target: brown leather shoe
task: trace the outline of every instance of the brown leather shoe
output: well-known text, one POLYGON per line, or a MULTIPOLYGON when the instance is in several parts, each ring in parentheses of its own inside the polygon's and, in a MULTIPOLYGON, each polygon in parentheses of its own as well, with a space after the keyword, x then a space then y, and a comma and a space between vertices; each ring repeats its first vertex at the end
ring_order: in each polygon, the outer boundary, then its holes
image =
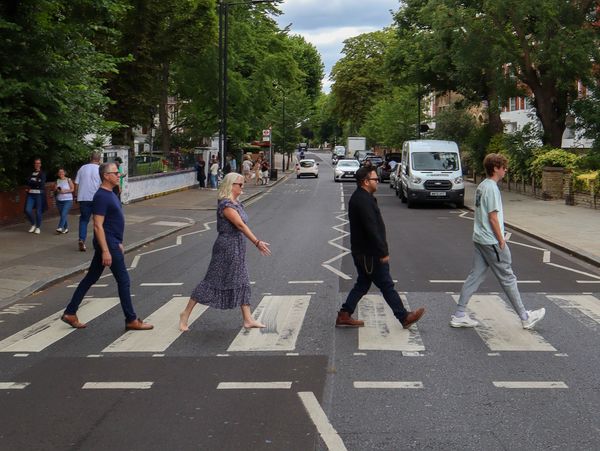
POLYGON ((127 323, 126 324, 126 330, 149 330, 153 329, 154 326, 150 324, 146 323, 142 321, 139 318, 127 323))
POLYGON ((336 327, 364 327, 364 321, 358 320, 353 319, 349 313, 341 310, 338 314, 336 321, 336 327))
POLYGON ((408 329, 411 325, 418 322, 425 312, 425 308, 420 308, 413 312, 408 312, 408 314, 401 323, 404 329, 408 329))
POLYGON ((61 316, 61 320, 69 325, 74 328, 79 329, 86 328, 87 324, 79 322, 78 317, 75 315, 64 314, 61 316))
POLYGON ((79 251, 84 252, 87 250, 85 243, 81 240, 79 240, 78 243, 79 251))

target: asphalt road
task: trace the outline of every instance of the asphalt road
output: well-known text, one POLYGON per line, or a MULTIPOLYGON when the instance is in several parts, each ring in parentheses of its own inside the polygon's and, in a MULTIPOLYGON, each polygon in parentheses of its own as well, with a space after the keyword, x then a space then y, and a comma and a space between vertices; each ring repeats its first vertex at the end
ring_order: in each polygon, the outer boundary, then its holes
POLYGON ((269 327, 264 331, 243 332, 239 311, 198 310, 189 333, 177 334, 177 313, 206 270, 215 236, 214 212, 194 212, 198 225, 140 249, 127 257, 137 313, 156 322, 156 333, 138 332, 125 335, 113 276, 104 277, 89 293, 89 313, 94 318, 85 330, 69 331, 57 319, 80 277, 70 279, 7 308, 0 327, 0 449, 97 449, 308 450, 312 449, 385 450, 416 449, 600 449, 599 396, 600 292, 585 280, 599 271, 534 240, 513 232, 509 241, 526 308, 546 307, 547 315, 534 332, 522 331, 503 299, 500 287, 490 275, 469 305, 485 328, 457 330, 447 326, 457 295, 471 265, 472 214, 446 205, 407 209, 385 184, 376 193, 386 224, 391 254, 391 271, 397 288, 410 307, 426 306, 427 314, 409 333, 390 320, 377 290, 373 289, 356 314, 368 320, 365 329, 334 329, 335 314, 352 286, 355 273, 350 256, 345 211, 354 183, 333 183, 329 154, 315 153, 320 163, 320 178, 288 179, 245 205, 255 234, 272 245, 273 257, 263 257, 249 244, 248 255, 253 307, 269 327))

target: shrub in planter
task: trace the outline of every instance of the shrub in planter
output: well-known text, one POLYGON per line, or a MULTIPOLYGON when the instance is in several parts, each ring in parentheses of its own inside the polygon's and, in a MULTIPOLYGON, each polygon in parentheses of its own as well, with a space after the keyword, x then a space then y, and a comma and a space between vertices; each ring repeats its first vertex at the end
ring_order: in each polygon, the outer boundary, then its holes
POLYGON ((568 169, 573 169, 576 167, 579 157, 572 153, 561 149, 541 150, 541 152, 536 155, 531 164, 531 171, 537 178, 541 177, 543 168, 546 167, 562 167, 568 169))

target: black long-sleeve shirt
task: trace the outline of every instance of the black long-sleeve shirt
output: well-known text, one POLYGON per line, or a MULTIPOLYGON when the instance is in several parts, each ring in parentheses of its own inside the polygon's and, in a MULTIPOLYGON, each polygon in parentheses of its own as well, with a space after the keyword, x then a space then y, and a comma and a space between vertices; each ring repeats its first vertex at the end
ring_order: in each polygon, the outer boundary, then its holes
POLYGON ((348 214, 350 225, 350 231, 351 251, 353 255, 366 255, 381 258, 389 255, 385 226, 375 197, 364 189, 359 186, 352 195, 349 202, 348 214))

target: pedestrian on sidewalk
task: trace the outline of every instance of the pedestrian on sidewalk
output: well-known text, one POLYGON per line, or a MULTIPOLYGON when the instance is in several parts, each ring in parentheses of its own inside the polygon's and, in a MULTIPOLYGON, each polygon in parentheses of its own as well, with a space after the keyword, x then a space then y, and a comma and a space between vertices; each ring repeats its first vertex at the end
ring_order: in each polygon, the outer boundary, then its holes
POLYGON ((199 188, 205 188, 206 172, 206 163, 204 160, 202 155, 200 155, 195 163, 196 177, 199 184, 199 188))
POLYGON ((78 246, 79 250, 83 252, 87 250, 86 246, 87 230, 92 212, 92 203, 94 196, 98 189, 101 183, 98 167, 99 167, 101 155, 99 152, 93 152, 89 163, 82 166, 77 173, 75 181, 75 188, 76 200, 79 205, 80 212, 79 223, 79 235, 78 246))
POLYGON ((46 193, 45 189, 46 179, 46 175, 42 168, 42 163, 40 158, 36 158, 34 161, 34 169, 33 171, 27 180, 27 193, 24 211, 31 225, 29 233, 41 234, 42 215, 47 209, 46 193), (33 209, 37 210, 35 216, 33 214, 33 209))
POLYGON ((262 175, 261 168, 263 159, 261 155, 259 154, 258 158, 257 158, 253 167, 253 170, 255 178, 255 185, 258 185, 262 183, 262 175))
POLYGON ((218 187, 218 183, 219 165, 217 160, 215 156, 213 156, 211 161, 211 165, 209 169, 210 173, 210 179, 211 189, 215 191, 218 187))
POLYGON ((64 234, 68 233, 68 215, 73 203, 74 184, 70 178, 66 177, 66 172, 64 168, 59 168, 57 175, 57 180, 53 187, 53 191, 55 195, 57 209, 59 210, 60 218, 56 230, 57 234, 64 234))
POLYGON ((389 268, 389 252, 386 237, 385 225, 374 194, 377 190, 379 180, 375 170, 371 168, 361 167, 355 174, 357 186, 349 201, 348 212, 350 227, 351 251, 353 260, 358 273, 356 283, 349 293, 337 316, 336 327, 361 327, 365 325, 363 321, 353 319, 352 316, 360 300, 369 290, 372 282, 379 288, 386 302, 402 325, 406 329, 419 320, 425 312, 424 308, 420 308, 413 312, 407 311, 404 306, 400 297, 394 287, 389 268))
POLYGON ((180 315, 179 327, 181 331, 189 330, 188 323, 189 317, 194 307, 198 303, 219 309, 230 309, 241 307, 244 328, 262 328, 266 326, 252 318, 250 307, 251 290, 246 260, 246 247, 245 238, 249 239, 257 248, 262 255, 266 256, 271 255, 268 243, 258 239, 247 225, 248 217, 242 204, 239 200, 239 196, 243 193, 244 177, 237 173, 230 173, 224 177, 218 193, 217 226, 218 236, 213 246, 211 260, 205 277, 193 291, 186 307, 180 315))
POLYGON ((481 283, 485 280, 487 269, 490 268, 521 320, 523 329, 531 329, 545 316, 545 309, 541 308, 533 311, 528 311, 524 308, 517 285, 517 279, 512 269, 512 262, 510 250, 505 240, 503 209, 501 194, 497 184, 506 175, 508 161, 505 156, 493 153, 486 156, 483 163, 487 178, 478 185, 475 195, 474 229, 473 236, 474 251, 473 266, 462 288, 455 314, 451 316, 450 327, 475 327, 479 323, 468 316, 467 305, 471 297, 477 290, 481 283))
POLYGON ((269 181, 269 169, 270 167, 268 161, 264 159, 261 164, 261 169, 260 167, 262 182, 264 185, 268 185, 269 181))
POLYGON ((115 187, 114 187, 113 191, 117 196, 120 202, 121 200, 121 196, 123 185, 123 181, 127 174, 126 175, 123 171, 122 164, 122 158, 118 156, 114 158, 114 162, 116 165, 118 169, 119 175, 119 184, 115 187))
POLYGON ((95 252, 86 276, 80 282, 62 316, 60 319, 74 328, 85 328, 86 324, 80 322, 76 314, 81 302, 91 286, 97 282, 106 266, 110 267, 118 286, 118 291, 121 305, 125 318, 125 330, 150 330, 153 326, 140 320, 135 313, 132 303, 130 291, 130 280, 125 262, 123 244, 122 246, 125 222, 121 204, 112 189, 119 184, 119 173, 115 163, 104 163, 98 168, 102 182, 93 199, 93 209, 94 235, 93 244, 95 252))
POLYGON ((244 160, 242 164, 242 174, 244 177, 245 184, 250 182, 252 178, 251 173, 253 163, 252 162, 251 155, 247 154, 244 156, 244 160))

